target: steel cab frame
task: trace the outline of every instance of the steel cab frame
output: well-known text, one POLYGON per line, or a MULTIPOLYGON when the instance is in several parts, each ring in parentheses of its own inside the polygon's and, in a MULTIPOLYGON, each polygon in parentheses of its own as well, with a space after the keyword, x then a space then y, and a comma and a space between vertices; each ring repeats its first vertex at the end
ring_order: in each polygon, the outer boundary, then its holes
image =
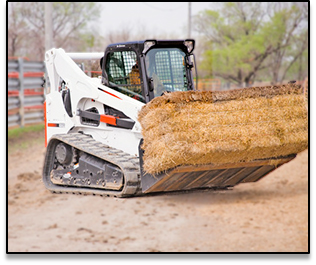
POLYGON ((193 66, 192 57, 195 63, 195 58, 193 52, 196 42, 192 39, 185 40, 148 40, 133 42, 114 43, 107 47, 103 56, 100 61, 100 66, 102 69, 102 84, 112 88, 130 96, 144 103, 147 103, 156 97, 166 92, 195 90, 192 70, 193 66), (130 76, 133 69, 137 69, 139 73, 139 79, 136 83, 132 84, 132 77, 130 76))

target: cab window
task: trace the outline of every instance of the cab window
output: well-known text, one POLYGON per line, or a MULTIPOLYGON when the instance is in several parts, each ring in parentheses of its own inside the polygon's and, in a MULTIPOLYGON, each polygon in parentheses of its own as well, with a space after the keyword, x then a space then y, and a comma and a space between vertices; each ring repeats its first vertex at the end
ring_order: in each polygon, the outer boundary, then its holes
POLYGON ((133 51, 117 51, 107 55, 106 70, 110 86, 114 89, 135 99, 145 102, 142 92, 141 82, 140 75, 136 53, 133 51))
POLYGON ((152 80, 154 87, 154 93, 155 97, 160 96, 163 92, 168 91, 172 92, 175 91, 187 91, 188 87, 187 80, 185 64, 185 53, 181 50, 177 48, 169 48, 161 49, 150 49, 146 55, 146 68, 148 77, 152 80))

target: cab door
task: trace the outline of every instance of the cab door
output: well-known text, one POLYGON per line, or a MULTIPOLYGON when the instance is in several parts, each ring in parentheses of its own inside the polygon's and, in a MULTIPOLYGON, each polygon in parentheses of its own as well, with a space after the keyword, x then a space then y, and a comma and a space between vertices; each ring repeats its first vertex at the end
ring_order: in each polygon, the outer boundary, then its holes
POLYGON ((124 50, 118 51, 108 52, 106 56, 106 60, 105 69, 107 77, 107 85, 112 88, 122 93, 142 102, 145 102, 142 86, 142 78, 140 74, 140 69, 139 64, 136 53, 130 50, 126 51, 124 50))

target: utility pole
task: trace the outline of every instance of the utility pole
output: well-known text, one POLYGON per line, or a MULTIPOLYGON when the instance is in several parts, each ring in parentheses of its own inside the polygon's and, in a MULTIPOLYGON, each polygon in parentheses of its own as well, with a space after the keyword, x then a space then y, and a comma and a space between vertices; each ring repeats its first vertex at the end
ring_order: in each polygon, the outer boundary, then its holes
MULTIPOLYGON (((52 18, 52 2, 45 2, 45 52, 53 48, 53 37, 52 18)), ((49 93, 50 89, 49 79, 47 75, 47 73, 45 70, 44 79, 45 80, 44 95, 46 100, 46 94, 49 93)))
POLYGON ((188 2, 188 38, 191 38, 191 2, 188 2))
POLYGON ((52 2, 45 2, 45 51, 49 50, 49 49, 53 48, 53 41, 52 24, 52 2))

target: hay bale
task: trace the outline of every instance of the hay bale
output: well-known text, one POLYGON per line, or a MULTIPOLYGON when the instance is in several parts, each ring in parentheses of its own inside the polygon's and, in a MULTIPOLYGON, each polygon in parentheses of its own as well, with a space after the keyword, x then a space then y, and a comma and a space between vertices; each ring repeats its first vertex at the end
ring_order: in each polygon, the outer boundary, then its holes
POLYGON ((225 91, 194 91, 169 93, 154 99, 143 107, 139 114, 139 120, 142 127, 144 156, 144 170, 151 174, 155 174, 182 165, 190 165, 236 163, 243 161, 290 155, 305 150, 308 145, 308 122, 306 104, 301 86, 293 85, 258 87, 225 91))

